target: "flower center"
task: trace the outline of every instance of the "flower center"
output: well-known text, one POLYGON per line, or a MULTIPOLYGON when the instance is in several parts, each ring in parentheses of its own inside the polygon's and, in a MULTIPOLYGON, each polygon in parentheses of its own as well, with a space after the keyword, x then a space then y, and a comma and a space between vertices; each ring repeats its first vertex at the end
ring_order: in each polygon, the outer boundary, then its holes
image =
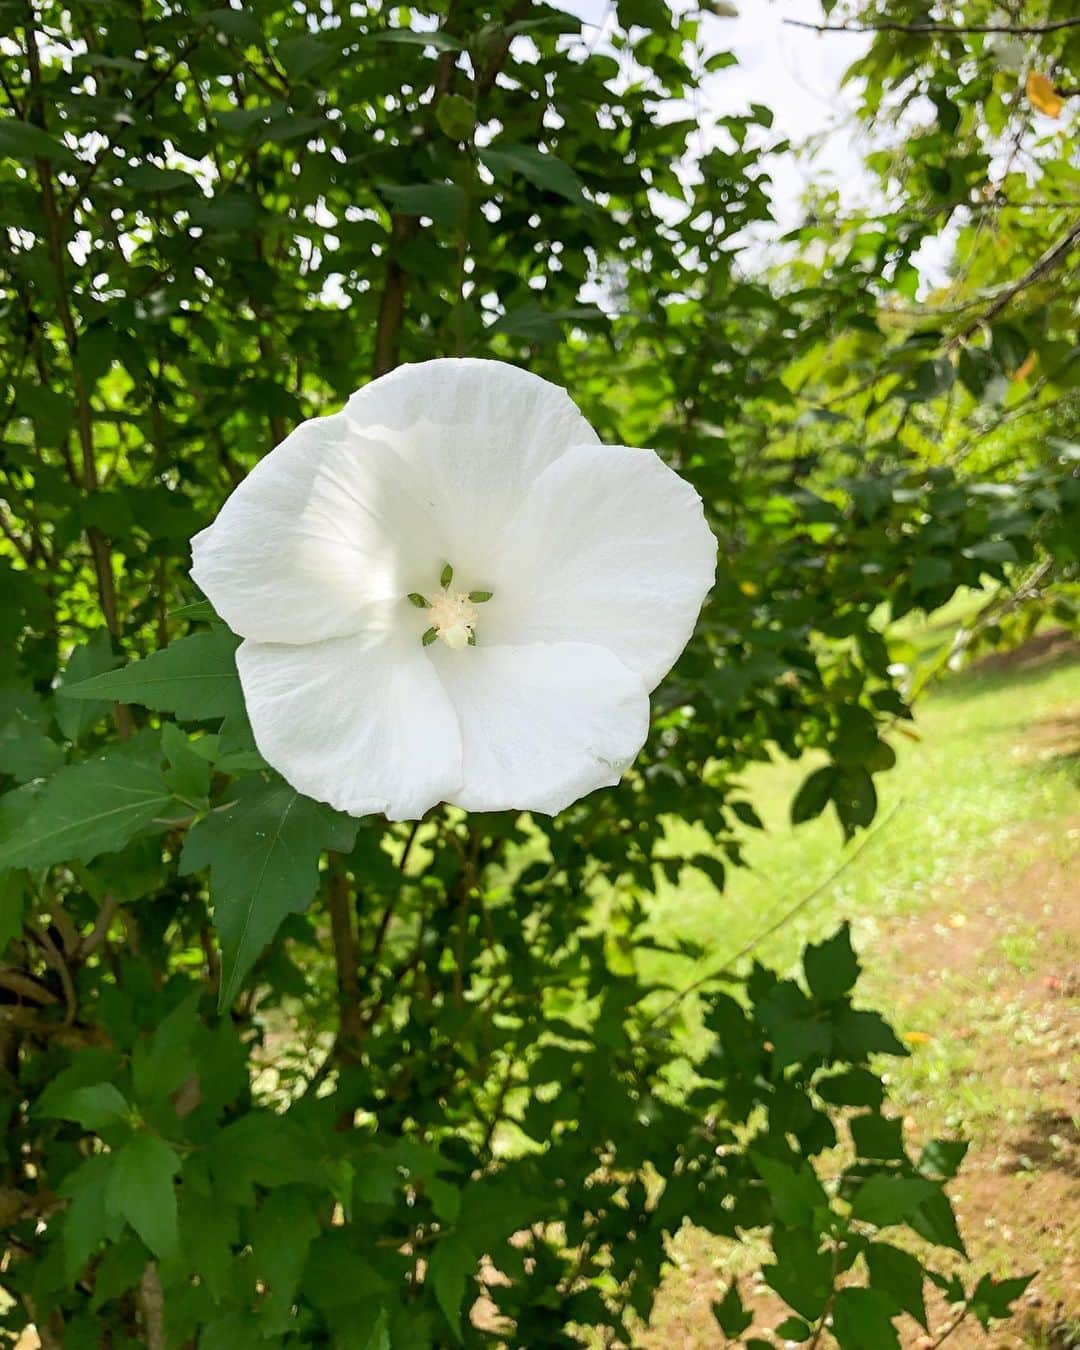
POLYGON ((477 605, 486 602, 493 594, 489 591, 467 591, 452 590, 453 567, 447 563, 440 576, 441 589, 428 596, 412 592, 408 598, 415 607, 426 609, 430 627, 423 633, 422 643, 426 646, 439 639, 452 649, 459 650, 476 642, 475 632, 478 616, 477 605))
POLYGON ((428 600, 428 616, 438 638, 453 649, 459 649, 475 641, 475 627, 478 617, 478 611, 466 592, 444 590, 437 593, 428 600))

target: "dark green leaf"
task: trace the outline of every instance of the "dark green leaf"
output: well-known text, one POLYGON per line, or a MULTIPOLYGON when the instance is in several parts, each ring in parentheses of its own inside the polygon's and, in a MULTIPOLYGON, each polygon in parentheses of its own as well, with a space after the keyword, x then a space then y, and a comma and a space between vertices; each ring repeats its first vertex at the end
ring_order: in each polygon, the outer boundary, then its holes
POLYGON ((857 981, 860 968, 851 944, 849 925, 845 923, 832 937, 816 945, 808 945, 803 952, 803 966, 809 988, 815 997, 824 1002, 833 1002, 851 990, 857 981))
POLYGON ((136 1135, 115 1152, 106 1192, 106 1208, 108 1212, 125 1219, 154 1254, 162 1258, 173 1257, 178 1249, 177 1202, 173 1180, 180 1169, 180 1160, 171 1148, 156 1136, 144 1132, 136 1135))
POLYGON ((222 945, 221 1008, 230 1005, 251 965, 288 915, 305 909, 317 891, 320 853, 328 847, 348 852, 355 834, 355 822, 326 806, 304 797, 284 783, 251 778, 239 782, 227 805, 219 808, 189 831, 180 861, 183 874, 209 866, 215 925, 222 945))
POLYGON ((117 754, 62 768, 41 789, 23 788, 0 799, 0 867, 41 867, 72 858, 88 862, 101 853, 116 851, 163 813, 172 797, 158 766, 117 754))
POLYGON ((71 699, 110 699, 125 703, 135 703, 160 711, 171 712, 182 720, 203 720, 235 713, 242 699, 235 661, 238 639, 223 626, 179 639, 145 659, 60 689, 60 696, 71 699))

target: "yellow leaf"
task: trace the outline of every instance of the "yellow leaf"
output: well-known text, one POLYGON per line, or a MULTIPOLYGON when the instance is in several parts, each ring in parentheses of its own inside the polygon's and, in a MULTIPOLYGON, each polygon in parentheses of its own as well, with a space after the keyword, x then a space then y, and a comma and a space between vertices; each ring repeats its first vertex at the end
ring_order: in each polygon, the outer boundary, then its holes
POLYGON ((1036 110, 1052 118, 1058 118, 1064 106, 1064 100, 1057 92, 1053 83, 1048 77, 1036 71, 1031 71, 1026 78, 1026 91, 1028 100, 1036 110))
POLYGON ((752 582, 748 580, 739 581, 739 588, 742 593, 749 597, 755 597, 759 592, 759 588, 752 582))
POLYGON ((903 1040, 908 1043, 913 1045, 926 1044, 932 1039, 929 1034, 919 1031, 914 1030, 904 1033, 903 1040))

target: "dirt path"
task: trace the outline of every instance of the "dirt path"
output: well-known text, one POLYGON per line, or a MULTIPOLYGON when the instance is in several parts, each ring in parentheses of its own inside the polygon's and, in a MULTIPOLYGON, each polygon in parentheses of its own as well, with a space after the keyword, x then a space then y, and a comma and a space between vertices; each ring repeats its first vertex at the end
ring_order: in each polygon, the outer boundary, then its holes
POLYGON ((986 1336, 978 1327, 958 1329, 950 1339, 952 1346, 1010 1347, 1077 1344, 1068 1333, 1080 1334, 1080 822, 1079 818, 1017 836, 985 862, 992 878, 952 889, 942 908, 889 926, 891 1001, 913 1044, 914 1062, 898 1079, 895 1105, 904 1110, 914 1145, 942 1127, 969 1136, 973 1144, 952 1190, 962 1232, 974 1260, 998 1273, 1039 1270, 1012 1322, 986 1336), (1034 852, 1038 855, 1018 873, 1007 871, 1008 856, 1034 852))

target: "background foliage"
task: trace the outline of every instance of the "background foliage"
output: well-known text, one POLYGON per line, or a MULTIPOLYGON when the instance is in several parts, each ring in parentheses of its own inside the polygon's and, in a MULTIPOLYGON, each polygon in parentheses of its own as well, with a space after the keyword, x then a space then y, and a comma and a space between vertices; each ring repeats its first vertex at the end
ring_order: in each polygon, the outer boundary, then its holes
MULTIPOLYGON (((0 1208, 8 1233, 6 1337, 33 1321, 45 1346, 420 1346, 628 1344, 653 1303, 669 1236, 687 1221, 733 1237, 767 1231, 775 1256, 764 1277, 791 1309, 780 1336, 849 1347, 895 1345, 902 1314, 926 1323, 925 1278, 988 1324, 1023 1287, 932 1259, 962 1248, 945 1191, 964 1146, 944 1139, 911 1158, 886 1104, 878 1057, 905 1053, 881 1017, 852 1000, 859 967, 844 928, 785 976, 739 963, 693 991, 647 983, 637 966, 656 877, 698 867, 721 888, 755 812, 738 779, 753 760, 827 752, 792 802, 796 821, 832 810, 849 836, 871 824, 891 742, 921 678, 890 658, 890 623, 981 586, 987 603, 953 651, 1074 613, 1078 529, 1076 267, 1080 193, 1068 101, 1080 80, 1080 27, 1067 0, 1026 4, 1023 24, 976 0, 939 15, 921 0, 828 14, 831 25, 887 23, 856 68, 882 198, 859 216, 822 191, 778 263, 766 265, 747 228, 768 222, 769 108, 709 120, 700 93, 729 63, 720 25, 653 0, 618 0, 606 38, 548 5, 243 4, 2 0, 0 195, 2 629, 0 648, 0 1086, 7 1130, 0 1208), (718 582, 691 647, 659 693, 649 747, 618 790, 595 795, 553 820, 436 813, 417 828, 348 819, 296 794, 262 764, 245 721, 228 632, 187 583, 187 540, 260 456, 302 418, 336 408, 355 387, 400 362, 450 353, 502 356, 566 385, 605 439, 655 446, 700 489, 722 548, 718 582), (954 248, 951 284, 927 297, 912 259, 945 230, 954 248), (672 816, 705 826, 718 851, 678 856, 664 836, 672 816)), ((714 1309, 721 1331, 738 1339, 749 1322, 734 1288, 714 1309)))

